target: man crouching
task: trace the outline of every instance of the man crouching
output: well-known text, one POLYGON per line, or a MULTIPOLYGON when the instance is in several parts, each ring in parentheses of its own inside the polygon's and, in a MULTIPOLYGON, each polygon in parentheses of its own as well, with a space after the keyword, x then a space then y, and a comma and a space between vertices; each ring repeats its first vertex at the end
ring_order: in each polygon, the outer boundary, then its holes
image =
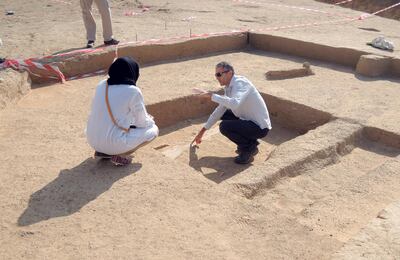
POLYGON ((211 128, 218 120, 222 120, 219 127, 221 133, 237 145, 236 153, 239 155, 234 159, 235 163, 242 164, 247 164, 253 161, 253 157, 259 152, 257 147, 259 143, 257 140, 266 136, 271 128, 271 124, 267 107, 263 99, 258 91, 255 87, 248 79, 243 76, 235 75, 234 69, 228 62, 221 62, 216 65, 215 72, 215 76, 221 86, 224 86, 224 96, 207 92, 199 95, 219 104, 218 106, 209 117, 206 123, 193 140, 196 144, 200 144, 205 131, 211 128))

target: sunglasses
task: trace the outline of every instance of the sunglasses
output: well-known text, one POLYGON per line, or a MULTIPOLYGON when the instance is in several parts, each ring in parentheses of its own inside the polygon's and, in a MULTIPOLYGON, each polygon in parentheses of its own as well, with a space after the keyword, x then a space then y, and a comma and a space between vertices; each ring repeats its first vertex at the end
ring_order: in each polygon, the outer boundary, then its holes
POLYGON ((222 71, 224 72, 219 72, 215 73, 216 78, 217 77, 221 77, 224 73, 230 72, 228 71, 222 71))

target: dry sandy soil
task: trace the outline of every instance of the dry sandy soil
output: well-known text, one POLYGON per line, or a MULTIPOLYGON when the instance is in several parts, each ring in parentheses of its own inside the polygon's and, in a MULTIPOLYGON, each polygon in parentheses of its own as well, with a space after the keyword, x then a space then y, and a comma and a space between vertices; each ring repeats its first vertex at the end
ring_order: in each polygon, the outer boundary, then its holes
MULTIPOLYGON (((0 111, 0 259, 313 259, 399 259, 400 253, 400 101, 400 79, 395 77, 368 78, 356 74, 353 68, 280 54, 250 49, 143 66, 138 86, 143 90, 146 103, 151 104, 190 95, 192 87, 219 90, 212 73, 218 61, 227 60, 233 63, 238 74, 247 76, 267 98, 273 114, 273 130, 261 142, 260 151, 252 165, 238 166, 232 162, 235 147, 218 133, 218 125, 209 131, 199 149, 188 146, 206 118, 189 119, 162 129, 159 138, 134 154, 132 166, 117 169, 105 161, 97 161, 90 157, 93 152, 86 142, 84 130, 95 86, 105 76, 96 76, 60 84, 35 85, 22 99, 13 101, 0 111), (331 115, 330 120, 307 132, 296 129, 282 119, 281 114, 293 114, 303 118, 309 110, 291 104, 300 104, 331 115), (315 75, 284 80, 266 81, 265 71, 299 68, 304 61, 310 62, 315 75), (275 97, 283 102, 280 111, 271 97, 275 97), (382 138, 373 138, 377 131, 382 138)), ((314 1, 296 0, 251 3, 226 1, 111 1, 116 38, 129 41, 178 36, 191 33, 208 33, 244 29, 256 30, 359 16, 360 12, 314 1), (140 12, 140 4, 148 6, 150 11, 134 16, 125 16, 124 12, 140 12), (313 10, 294 9, 295 5, 313 10)), ((1 10, 14 10, 14 16, 1 16, 0 37, 4 44, 0 49, 0 57, 28 58, 76 49, 85 44, 84 32, 79 5, 68 0, 38 1, 1 0, 1 10)), ((365 44, 381 34, 400 46, 399 21, 373 16, 367 20, 264 31, 270 34, 335 46, 353 48, 377 54, 399 57, 399 51, 383 52, 365 44)))

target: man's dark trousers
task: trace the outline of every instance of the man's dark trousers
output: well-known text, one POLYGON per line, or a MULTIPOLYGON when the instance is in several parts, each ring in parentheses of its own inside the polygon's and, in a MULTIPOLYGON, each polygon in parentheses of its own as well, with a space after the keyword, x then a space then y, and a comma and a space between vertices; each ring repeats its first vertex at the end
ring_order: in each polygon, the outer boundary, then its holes
POLYGON ((238 145, 238 150, 242 152, 250 152, 254 151, 259 143, 258 143, 257 139, 263 138, 267 135, 269 130, 268 128, 262 129, 256 124, 252 121, 239 119, 239 118, 235 116, 231 110, 227 110, 221 118, 222 122, 221 122, 219 127, 221 133, 233 142, 238 145))

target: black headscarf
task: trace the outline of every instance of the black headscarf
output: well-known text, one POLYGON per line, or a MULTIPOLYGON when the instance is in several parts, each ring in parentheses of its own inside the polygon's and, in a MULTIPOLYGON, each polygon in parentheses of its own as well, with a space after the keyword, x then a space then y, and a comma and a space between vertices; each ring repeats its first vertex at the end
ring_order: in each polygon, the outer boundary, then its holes
POLYGON ((139 66, 135 60, 129 57, 121 57, 114 61, 111 65, 108 72, 109 78, 107 81, 109 85, 125 84, 132 85, 136 85, 136 82, 139 77, 139 66))

